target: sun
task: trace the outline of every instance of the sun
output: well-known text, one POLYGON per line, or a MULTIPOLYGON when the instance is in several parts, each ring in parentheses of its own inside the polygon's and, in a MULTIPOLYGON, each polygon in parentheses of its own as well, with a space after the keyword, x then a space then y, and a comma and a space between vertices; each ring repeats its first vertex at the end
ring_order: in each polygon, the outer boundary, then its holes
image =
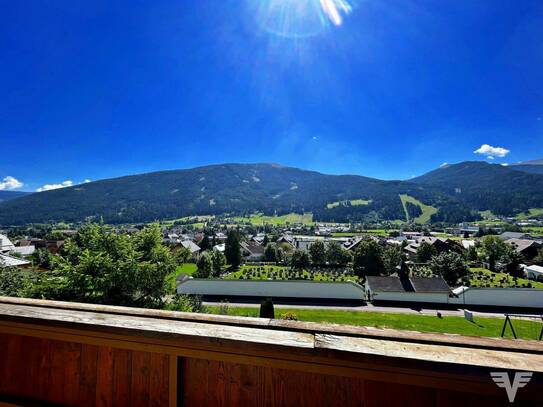
POLYGON ((315 35, 319 33, 328 26, 338 26, 342 25, 344 18, 352 12, 352 2, 349 0, 259 0, 252 5, 256 5, 256 14, 259 24, 268 31, 277 35, 287 37, 307 37, 315 35))

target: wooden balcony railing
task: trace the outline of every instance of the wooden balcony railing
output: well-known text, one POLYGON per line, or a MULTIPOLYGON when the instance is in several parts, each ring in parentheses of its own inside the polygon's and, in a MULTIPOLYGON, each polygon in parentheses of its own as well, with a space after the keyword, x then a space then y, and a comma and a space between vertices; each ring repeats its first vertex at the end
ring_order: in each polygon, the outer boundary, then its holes
POLYGON ((506 391, 491 380, 490 372, 532 372, 533 376, 526 386, 518 390, 515 402, 525 405, 543 406, 543 346, 539 342, 480 338, 275 320, 194 314, 152 310, 0 297, 0 402, 24 405, 121 406, 175 406, 330 406, 462 406, 509 405, 506 391))

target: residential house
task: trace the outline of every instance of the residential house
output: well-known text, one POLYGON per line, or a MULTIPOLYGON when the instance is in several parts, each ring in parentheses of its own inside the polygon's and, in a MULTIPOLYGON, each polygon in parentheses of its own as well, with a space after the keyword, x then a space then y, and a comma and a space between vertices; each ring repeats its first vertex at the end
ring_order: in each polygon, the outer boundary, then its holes
POLYGON ((529 266, 525 266, 524 269, 527 278, 531 280, 542 281, 543 281, 543 267, 541 266, 536 265, 533 265, 529 266))
POLYGON ((512 239, 522 239, 531 240, 532 238, 531 234, 520 232, 504 232, 499 236, 502 240, 506 241, 512 239))
POLYGON ((191 256, 192 257, 196 259, 198 258, 201 250, 200 247, 190 240, 185 240, 180 242, 180 245, 185 248, 189 250, 190 250, 191 256))
POLYGON ((252 261, 258 261, 263 259, 264 253, 264 247, 261 245, 253 241, 247 242, 241 242, 240 245, 242 254, 245 260, 252 261))
POLYGON ((510 244, 514 248, 516 252, 522 255, 528 261, 533 259, 543 247, 543 243, 535 240, 519 239, 513 238, 507 240, 506 243, 510 244))
POLYGON ((445 238, 427 237, 426 236, 418 239, 406 246, 405 249, 407 255, 410 259, 414 259, 416 257, 418 249, 423 243, 431 244, 436 250, 438 254, 443 252, 447 252, 451 251, 453 252, 460 253, 464 250, 463 246, 456 241, 449 239, 445 238))

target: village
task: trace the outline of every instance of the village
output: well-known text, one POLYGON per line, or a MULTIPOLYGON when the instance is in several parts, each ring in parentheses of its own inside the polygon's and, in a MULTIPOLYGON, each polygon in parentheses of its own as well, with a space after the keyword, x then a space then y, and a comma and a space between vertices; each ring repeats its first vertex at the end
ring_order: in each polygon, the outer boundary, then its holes
MULTIPOLYGON (((241 220, 197 217, 161 224, 162 243, 179 260, 174 272, 167 274, 167 283, 178 295, 199 298, 206 304, 224 311, 224 304, 258 304, 269 297, 279 306, 290 303, 290 307, 309 305, 324 309, 363 309, 369 305, 424 310, 450 310, 467 309, 498 313, 513 312, 534 313, 543 306, 543 236, 537 234, 539 220, 530 220, 529 225, 536 233, 522 230, 529 224, 507 220, 500 224, 460 224, 456 227, 439 228, 427 225, 380 226, 365 229, 360 225, 351 224, 265 223, 257 225, 241 220)), ((40 236, 24 235, 21 228, 3 231, 0 235, 0 267, 42 273, 48 271, 51 256, 62 256, 64 243, 77 237, 78 229, 63 225, 25 229, 40 236)), ((145 225, 107 226, 108 233, 130 236, 140 231, 145 225)))

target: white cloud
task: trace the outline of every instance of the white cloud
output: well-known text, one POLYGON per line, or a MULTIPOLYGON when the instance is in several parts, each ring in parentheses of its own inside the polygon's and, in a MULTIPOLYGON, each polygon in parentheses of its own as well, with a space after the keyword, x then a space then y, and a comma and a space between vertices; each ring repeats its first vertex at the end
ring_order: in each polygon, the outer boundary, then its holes
POLYGON ((46 184, 43 186, 37 189, 37 192, 40 192, 52 190, 64 188, 73 186, 73 181, 69 180, 67 180, 59 184, 46 184))
POLYGON ((493 160, 496 158, 492 156, 487 156, 487 159, 489 160, 493 160))
POLYGON ((312 139, 312 140, 316 140, 319 138, 317 136, 313 136, 312 139))
MULTIPOLYGON (((47 184, 37 189, 36 191, 39 192, 47 191, 52 190, 64 188, 73 186, 78 184, 70 180, 67 180, 63 182, 58 184, 47 184)), ((92 182, 90 179, 85 179, 85 180, 79 183, 80 184, 84 184, 92 182)))
POLYGON ((440 167, 441 168, 447 167, 449 165, 447 164, 449 163, 445 162, 441 164, 440 167))
POLYGON ((506 163, 503 163, 500 165, 504 166, 508 166, 510 164, 506 163))
POLYGON ((11 190, 19 188, 21 188, 24 184, 15 178, 11 176, 6 176, 0 183, 0 190, 11 190))
POLYGON ((510 150, 507 149, 502 147, 494 147, 487 144, 483 144, 480 148, 474 151, 475 154, 480 154, 495 157, 505 157, 508 153, 509 155, 510 150))

